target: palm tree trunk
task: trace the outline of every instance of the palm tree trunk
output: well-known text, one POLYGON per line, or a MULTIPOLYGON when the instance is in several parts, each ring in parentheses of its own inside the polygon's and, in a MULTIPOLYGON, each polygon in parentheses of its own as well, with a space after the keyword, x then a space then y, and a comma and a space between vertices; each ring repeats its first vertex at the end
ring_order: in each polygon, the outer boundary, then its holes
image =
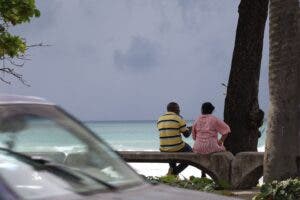
POLYGON ((270 105, 268 121, 268 130, 266 144, 266 149, 264 161, 264 181, 269 182, 275 180, 282 180, 287 178, 300 176, 300 163, 299 159, 300 153, 300 131, 299 127, 300 121, 300 86, 299 82, 300 76, 300 11, 298 0, 270 0, 270 52, 269 73, 270 95, 270 105))
POLYGON ((263 43, 265 25, 268 13, 268 0, 241 0, 239 7, 239 18, 237 28, 235 44, 232 61, 230 74, 225 102, 224 119, 229 125, 231 129, 231 133, 225 142, 226 149, 230 151, 234 154, 244 151, 257 151, 259 120, 258 92, 263 43))

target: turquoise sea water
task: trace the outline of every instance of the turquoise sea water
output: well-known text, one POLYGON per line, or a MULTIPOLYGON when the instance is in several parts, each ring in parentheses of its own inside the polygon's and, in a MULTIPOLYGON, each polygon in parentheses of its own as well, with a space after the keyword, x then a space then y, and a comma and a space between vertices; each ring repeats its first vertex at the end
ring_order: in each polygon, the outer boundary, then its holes
MULTIPOLYGON (((111 122, 85 122, 86 126, 90 128, 94 132, 101 138, 109 144, 116 150, 127 150, 154 151, 159 149, 159 134, 156 127, 156 121, 115 121, 111 122)), ((35 150, 41 148, 42 150, 49 149, 49 150, 53 149, 65 151, 80 151, 82 147, 82 143, 78 139, 71 137, 69 132, 56 125, 54 122, 48 120, 41 123, 41 121, 29 121, 27 123, 27 128, 19 131, 17 135, 13 134, 0 134, 0 146, 6 146, 8 141, 13 140, 16 149, 27 151, 31 151, 33 147, 35 150), (50 133, 52 137, 49 137, 50 133)), ((260 138, 258 147, 259 151, 264 151, 265 131, 265 125, 262 126, 262 137, 260 138)), ((183 137, 184 141, 193 146, 193 142, 191 137, 187 138, 183 137)), ((193 121, 188 121, 188 126, 192 125, 193 121)))
MULTIPOLYGON (((158 150, 159 146, 159 141, 158 132, 156 128, 156 121, 115 121, 111 122, 86 122, 85 124, 99 136, 109 144, 116 150, 158 150)), ((259 144, 258 145, 260 151, 264 148, 266 128, 266 122, 261 128, 262 136, 259 140, 259 144)), ((191 137, 183 139, 192 146, 193 144, 191 137)), ((188 125, 192 125, 193 121, 188 121, 188 125)))
MULTIPOLYGON (((86 126, 90 128, 94 132, 101 138, 109 144, 116 150, 125 150, 158 151, 159 147, 159 134, 156 128, 156 121, 115 121, 111 122, 85 122, 86 126)), ((29 151, 41 149, 43 152, 46 149, 65 152, 65 153, 77 151, 81 151, 84 147, 80 141, 74 137, 70 137, 70 133, 64 129, 61 128, 51 121, 44 121, 42 124, 41 121, 27 121, 27 129, 20 130, 17 135, 13 134, 0 134, 0 146, 6 147, 8 143, 6 142, 13 140, 15 145, 15 149, 23 151, 29 151), (48 137, 50 133, 52 137, 48 137)), ((150 176, 163 176, 168 170, 168 164, 164 163, 129 163, 138 173, 150 176)), ((194 176, 202 176, 199 170, 191 166, 190 166, 181 174, 185 177, 194 176)), ((262 135, 259 141, 258 150, 260 151, 264 151, 264 144, 266 132, 266 123, 261 127, 262 135)), ((184 138, 185 141, 192 146, 193 142, 191 138, 184 138)), ((188 126, 192 125, 193 121, 188 121, 188 126)))

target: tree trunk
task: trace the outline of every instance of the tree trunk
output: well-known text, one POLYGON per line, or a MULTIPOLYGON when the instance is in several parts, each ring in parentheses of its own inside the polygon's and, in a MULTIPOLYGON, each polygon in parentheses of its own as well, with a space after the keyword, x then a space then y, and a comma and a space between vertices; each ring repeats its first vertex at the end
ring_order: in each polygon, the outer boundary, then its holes
POLYGON ((270 105, 268 121, 268 130, 266 144, 266 149, 264 161, 264 181, 269 182, 276 180, 282 180, 287 178, 300 176, 300 163, 299 159, 300 153, 300 134, 299 130, 300 118, 300 100, 299 96, 300 92, 300 30, 300 9, 298 0, 270 0, 270 52, 269 73, 270 95, 270 105))
POLYGON ((241 0, 239 7, 239 18, 237 27, 235 44, 232 61, 226 97, 225 101, 224 118, 225 122, 228 123, 231 129, 231 133, 225 142, 225 148, 235 154, 244 151, 257 151, 259 120, 258 92, 260 72, 263 44, 265 25, 268 13, 268 0, 241 0))

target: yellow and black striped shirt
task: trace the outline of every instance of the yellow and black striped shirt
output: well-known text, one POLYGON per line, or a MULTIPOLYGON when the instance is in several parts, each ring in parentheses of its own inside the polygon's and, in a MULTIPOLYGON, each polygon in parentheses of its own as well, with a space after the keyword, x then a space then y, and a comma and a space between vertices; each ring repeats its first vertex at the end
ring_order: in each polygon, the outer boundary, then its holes
POLYGON ((185 145, 185 144, 182 139, 181 134, 182 133, 188 131, 185 120, 183 120, 180 116, 173 112, 167 112, 158 119, 157 125, 160 135, 160 149, 161 151, 172 152, 178 151, 182 149, 185 145))

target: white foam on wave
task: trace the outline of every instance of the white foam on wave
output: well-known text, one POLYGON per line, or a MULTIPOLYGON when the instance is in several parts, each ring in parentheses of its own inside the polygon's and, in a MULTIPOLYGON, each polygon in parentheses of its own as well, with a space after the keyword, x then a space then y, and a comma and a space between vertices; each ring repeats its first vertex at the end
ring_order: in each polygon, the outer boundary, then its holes
POLYGON ((147 149, 133 149, 135 148, 130 149, 126 148, 128 149, 117 149, 117 151, 138 151, 153 152, 154 151, 155 152, 159 152, 159 150, 147 149))
POLYGON ((258 147, 258 152, 265 152, 265 145, 263 146, 258 147))
MULTIPOLYGON (((167 163, 129 163, 129 165, 138 173, 147 176, 163 176, 167 174, 169 166, 167 163)), ((201 171, 195 167, 189 166, 180 174, 183 177, 188 178, 191 176, 201 177, 201 171)))

